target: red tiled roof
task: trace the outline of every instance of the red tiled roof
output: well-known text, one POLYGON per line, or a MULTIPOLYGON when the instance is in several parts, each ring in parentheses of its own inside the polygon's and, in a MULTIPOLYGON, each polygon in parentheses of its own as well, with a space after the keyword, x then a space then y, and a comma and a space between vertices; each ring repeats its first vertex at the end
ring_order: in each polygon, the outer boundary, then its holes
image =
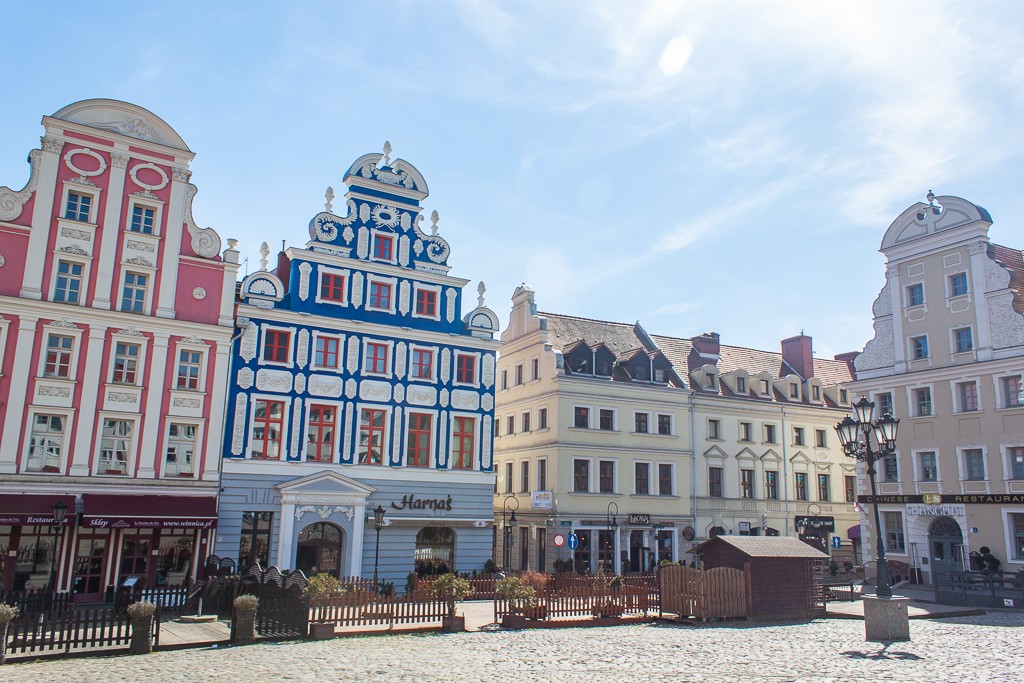
POLYGON ((990 254, 993 258, 1010 271, 1011 277, 1009 288, 1015 292, 1013 307, 1016 312, 1024 314, 1024 251, 995 244, 990 244, 990 254))

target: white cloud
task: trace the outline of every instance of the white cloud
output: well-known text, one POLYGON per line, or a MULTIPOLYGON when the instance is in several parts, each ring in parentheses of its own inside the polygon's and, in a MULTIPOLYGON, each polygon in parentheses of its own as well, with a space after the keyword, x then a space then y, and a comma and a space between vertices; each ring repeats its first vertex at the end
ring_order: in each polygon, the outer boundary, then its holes
POLYGON ((666 76, 674 76, 680 73, 685 67, 693 51, 693 46, 689 39, 685 36, 678 36, 670 41, 663 51, 659 60, 659 67, 662 73, 666 76))

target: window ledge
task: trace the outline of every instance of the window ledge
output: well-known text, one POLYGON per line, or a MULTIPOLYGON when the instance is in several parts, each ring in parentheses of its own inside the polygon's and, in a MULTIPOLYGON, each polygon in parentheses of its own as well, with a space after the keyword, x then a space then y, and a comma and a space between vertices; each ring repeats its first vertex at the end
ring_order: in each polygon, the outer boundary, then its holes
POLYGON ((604 497, 621 497, 624 495, 620 493, 606 492, 594 492, 570 491, 567 495, 576 496, 585 496, 595 497, 599 496, 604 497))

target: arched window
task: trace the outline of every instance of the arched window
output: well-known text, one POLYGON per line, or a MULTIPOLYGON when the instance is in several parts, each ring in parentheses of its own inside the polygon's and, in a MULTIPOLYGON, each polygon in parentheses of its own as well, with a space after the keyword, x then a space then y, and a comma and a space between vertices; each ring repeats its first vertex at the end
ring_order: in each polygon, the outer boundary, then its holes
POLYGON ((420 576, 445 574, 454 570, 455 541, 456 537, 454 531, 447 527, 424 527, 417 533, 415 552, 415 570, 420 576))

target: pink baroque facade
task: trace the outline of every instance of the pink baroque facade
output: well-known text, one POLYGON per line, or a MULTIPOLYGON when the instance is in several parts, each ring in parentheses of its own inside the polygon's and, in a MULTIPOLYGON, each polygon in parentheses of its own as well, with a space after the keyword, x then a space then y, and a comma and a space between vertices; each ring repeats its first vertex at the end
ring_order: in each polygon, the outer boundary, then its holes
POLYGON ((230 245, 223 253, 217 232, 196 226, 191 207, 197 188, 189 182, 193 152, 168 124, 145 109, 117 100, 89 100, 72 104, 43 119, 42 145, 29 153, 31 174, 23 190, 0 187, 0 544, 0 593, 53 585, 85 601, 105 598, 132 576, 137 586, 182 582, 195 577, 212 542, 230 346, 238 254, 230 245), (51 525, 57 503, 68 505, 63 525, 51 525))

